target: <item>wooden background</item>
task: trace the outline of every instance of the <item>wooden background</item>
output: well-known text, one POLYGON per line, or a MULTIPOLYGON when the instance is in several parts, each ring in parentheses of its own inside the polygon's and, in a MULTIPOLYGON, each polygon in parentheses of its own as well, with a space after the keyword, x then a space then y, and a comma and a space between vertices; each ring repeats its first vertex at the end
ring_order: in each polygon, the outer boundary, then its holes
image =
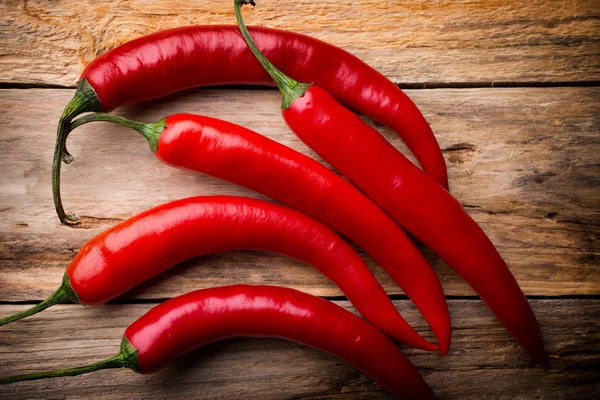
MULTIPOLYGON (((552 363, 549 371, 536 367, 466 284, 431 252, 423 248, 442 279, 454 324, 453 346, 448 357, 406 348, 406 352, 441 399, 495 399, 499 398, 592 399, 600 390, 600 282, 598 237, 600 230, 600 1, 397 1, 365 0, 356 2, 259 0, 256 9, 244 11, 248 23, 307 33, 353 52, 407 90, 434 129, 448 163, 451 191, 491 237, 525 291, 540 322, 552 363)), ((77 159, 63 170, 63 194, 66 210, 85 216, 78 230, 59 225, 51 199, 50 174, 56 123, 85 64, 101 53, 135 37, 161 29, 183 25, 234 23, 231 1, 148 0, 4 1, 0 5, 0 109, 4 110, 0 127, 0 317, 22 310, 46 297, 59 285, 63 271, 83 243, 112 224, 159 203, 191 195, 214 194, 258 195, 242 188, 164 166, 151 156, 144 139, 128 129, 101 123, 84 126, 71 136, 68 146, 77 159)), ((285 341, 261 339, 234 339, 196 351, 155 375, 143 377, 120 369, 84 376, 1 386, 0 398, 83 398, 126 399, 151 398, 312 398, 325 399, 386 398, 390 395, 352 367, 325 354, 285 341)), ((162 300, 199 288, 244 282, 286 285, 330 299, 352 310, 338 290, 308 266, 261 252, 233 252, 192 259, 101 308, 61 305, 28 319, 0 328, 0 377, 97 361, 116 353, 125 326, 162 300)), ((278 112, 278 91, 237 88, 195 89, 144 104, 117 110, 119 114, 149 122, 175 112, 199 113, 239 123, 314 157, 287 129, 278 112)), ((407 320, 428 338, 433 336, 405 296, 372 260, 366 259, 407 320)), ((402 151, 408 154, 395 133, 365 118, 402 151)))

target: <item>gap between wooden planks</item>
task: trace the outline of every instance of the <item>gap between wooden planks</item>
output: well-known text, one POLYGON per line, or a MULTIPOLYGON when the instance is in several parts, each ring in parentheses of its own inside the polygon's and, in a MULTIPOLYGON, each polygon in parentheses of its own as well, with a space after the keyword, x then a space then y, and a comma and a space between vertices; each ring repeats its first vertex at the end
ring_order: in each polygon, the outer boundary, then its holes
MULTIPOLYGON (((3 386, 0 393, 3 399, 16 399, 37 397, 78 399, 97 398, 101 392, 103 399, 129 399, 150 398, 261 399, 306 398, 317 399, 392 398, 385 391, 351 366, 324 353, 282 340, 249 338, 227 340, 190 353, 154 375, 140 376, 128 370, 101 371, 82 376, 20 383, 3 386)), ((600 366, 600 320, 588 318, 600 312, 600 300, 532 300, 531 304, 542 328, 547 349, 551 357, 551 368, 547 370, 534 366, 527 355, 494 318, 481 301, 451 300, 449 304, 454 327, 452 349, 447 357, 404 347, 405 353, 418 368, 440 399, 593 399, 600 389, 598 370, 600 366)), ((57 306, 33 317, 0 328, 0 376, 82 365, 104 359, 116 354, 124 329, 154 304, 112 305, 90 308, 74 305, 57 306)), ((434 339, 409 301, 394 301, 396 306, 407 320, 428 339, 434 339)), ((25 309, 23 305, 0 305, 0 316, 25 309)), ((348 301, 336 302, 355 313, 348 301)))
MULTIPOLYGON (((361 58, 396 83, 411 84, 484 83, 491 86, 495 83, 596 82, 600 81, 600 15, 598 1, 580 0, 522 1, 510 0, 462 1, 439 1, 421 0, 395 1, 367 0, 343 4, 336 0, 259 0, 255 9, 245 7, 246 23, 290 30, 311 35, 346 49, 361 58)), ((151 0, 140 2, 113 0, 51 1, 31 0, 26 2, 3 1, 0 7, 5 22, 0 27, 0 82, 12 84, 73 86, 84 66, 97 56, 129 40, 161 29, 198 24, 235 24, 232 0, 194 1, 170 0, 151 0)))
MULTIPOLYGON (((527 295, 600 295, 597 240, 600 222, 597 159, 600 149, 600 116, 597 111, 600 88, 515 89, 448 89, 407 91, 421 108, 436 133, 449 165, 451 190, 492 239, 527 295)), ((66 210, 86 216, 83 230, 60 226, 53 209, 50 180, 56 121, 74 91, 63 89, 4 90, 0 90, 0 106, 5 111, 0 142, 3 153, 3 170, 0 179, 0 301, 41 300, 58 286, 65 267, 83 243, 105 228, 154 205, 187 196, 220 194, 258 196, 253 192, 215 179, 167 167, 153 158, 144 139, 134 131, 109 123, 88 124, 72 134, 67 145, 76 158, 73 164, 63 167, 63 194, 66 210)), ((340 295, 338 289, 309 267, 282 257, 259 252, 232 252, 190 260, 126 294, 124 298, 166 298, 199 288, 237 283, 280 284, 323 296, 340 295)), ((307 154, 314 156, 286 127, 279 114, 279 93, 274 90, 204 90, 189 91, 118 111, 126 116, 150 122, 175 112, 201 113, 244 125, 307 154)), ((447 295, 474 295, 471 289, 430 251, 425 252, 441 278, 447 295)), ((378 278, 390 294, 402 293, 381 269, 368 260, 378 278)), ((396 134, 376 124, 377 129, 400 150, 407 153, 396 134)))

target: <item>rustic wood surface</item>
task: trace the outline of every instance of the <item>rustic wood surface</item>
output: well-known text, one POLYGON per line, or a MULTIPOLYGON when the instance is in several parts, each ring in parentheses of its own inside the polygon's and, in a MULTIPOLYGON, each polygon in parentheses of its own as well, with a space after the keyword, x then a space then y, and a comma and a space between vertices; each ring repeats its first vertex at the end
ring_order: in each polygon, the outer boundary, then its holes
MULTIPOLYGON (((364 0, 344 3, 336 0, 260 0, 255 9, 246 11, 248 23, 306 33, 347 49, 375 67, 395 82, 407 85, 536 83, 545 82, 587 82, 600 80, 600 0, 534 0, 437 1, 423 0, 399 1, 364 0)), ((235 24, 231 0, 192 1, 186 0, 111 1, 85 0, 80 1, 4 0, 0 5, 4 22, 0 27, 0 82, 72 86, 85 65, 98 55, 128 40, 160 29, 195 24, 235 24)))
MULTIPOLYGON (((167 368, 153 375, 141 376, 127 370, 102 371, 84 376, 14 384, 3 387, 0 396, 7 399, 36 398, 62 398, 66 392, 69 398, 84 399, 101 396, 105 399, 173 398, 272 399, 291 398, 344 399, 381 399, 390 397, 382 388, 347 364, 328 355, 290 342, 272 339, 234 339, 214 344, 185 356, 167 368)), ((441 399, 593 399, 600 388, 598 352, 600 348, 600 321, 589 316, 600 313, 600 301, 562 300, 533 300, 532 306, 540 322, 551 359, 551 368, 547 370, 533 366, 527 357, 479 300, 451 300, 449 304, 454 326, 453 347, 447 357, 408 348, 406 353, 441 399)), ((81 365, 108 358, 116 353, 125 328, 134 320, 151 308, 154 304, 114 305, 88 309, 75 305, 60 306, 32 318, 0 328, 0 354, 5 374, 14 374, 81 365)), ((396 306, 413 326, 427 338, 432 338, 409 301, 396 301, 396 306)), ((0 313, 4 314, 23 310, 23 305, 0 305, 0 313)), ((347 301, 337 303, 351 310, 347 301)))
MULTIPOLYGON (((360 1, 356 2, 259 0, 255 10, 246 9, 247 23, 303 32, 345 48, 371 64, 399 85, 411 88, 440 87, 426 90, 407 90, 434 129, 448 163, 451 191, 493 240, 527 295, 541 324, 551 363, 549 371, 536 367, 465 283, 430 251, 422 247, 444 284, 454 324, 453 346, 448 357, 406 348, 406 352, 441 399, 593 399, 600 390, 600 245, 600 110, 600 1, 557 1, 360 1)), ((166 167, 152 156, 143 138, 131 130, 107 123, 90 124, 78 129, 68 141, 76 162, 63 168, 63 196, 67 211, 80 213, 84 222, 77 230, 59 225, 55 217, 49 181, 56 122, 74 90, 77 75, 93 57, 127 40, 156 30, 183 25, 234 23, 230 0, 203 2, 171 0, 136 2, 120 0, 82 1, 7 0, 0 3, 0 107, 4 111, 0 139, 3 158, 0 176, 0 317, 23 309, 48 296, 58 285, 65 268, 83 243, 105 228, 154 205, 186 196, 220 194, 260 197, 256 193, 207 177, 166 167)), ((388 398, 388 394, 352 367, 325 354, 290 343, 271 339, 234 339, 192 353, 156 375, 145 377, 126 371, 105 371, 83 377, 23 383, 0 387, 0 399, 113 398, 315 398, 319 399, 388 398)), ((231 252, 192 259, 130 291, 113 303, 96 309, 64 304, 28 319, 0 328, 0 376, 78 365, 113 355, 126 325, 163 299, 204 287, 245 282, 284 285, 329 298, 349 308, 337 289, 309 267, 280 256, 259 252, 231 252)), ((176 112, 195 112, 239 123, 320 160, 288 131, 278 112, 279 94, 274 90, 244 90, 237 88, 192 90, 117 111, 121 115, 150 122, 176 112)), ((387 275, 365 255, 367 261, 402 313, 426 338, 433 339, 423 320, 387 275)), ((399 149, 410 156, 394 132, 365 118, 399 149)))
MULTIPOLYGON (((491 237, 528 295, 600 294, 600 270, 595 267, 600 220, 597 163, 600 148, 597 106, 600 90, 595 88, 446 89, 409 91, 433 126, 448 160, 451 190, 491 237)), ((73 90, 49 89, 7 89, 0 91, 0 107, 7 112, 0 144, 5 150, 5 172, 0 175, 0 186, 7 188, 0 201, 0 234, 5 252, 0 262, 3 272, 0 282, 0 298, 8 300, 44 299, 60 282, 63 270, 79 247, 96 233, 122 219, 168 200, 197 195, 224 194, 258 196, 253 192, 216 179, 166 167, 153 157, 144 139, 134 131, 109 123, 89 124, 78 129, 70 136, 69 147, 76 160, 63 168, 63 195, 66 209, 84 216, 83 230, 61 226, 55 217, 49 181, 56 121, 73 90)), ((254 283, 279 283, 319 295, 338 295, 342 293, 316 271, 297 262, 264 253, 235 252, 202 257, 164 274, 126 297, 164 298, 202 287, 239 283, 241 278, 254 283)), ((176 112, 196 112, 242 124, 310 155, 315 155, 289 132, 277 111, 280 96, 276 90, 194 90, 139 106, 118 110, 124 115, 150 122, 176 112)), ((429 251, 430 262, 437 267, 447 295, 473 295, 471 288, 429 251)), ((389 293, 402 293, 381 269, 369 261, 389 293)), ((393 143, 402 149, 398 135, 385 128, 377 127, 393 143)))

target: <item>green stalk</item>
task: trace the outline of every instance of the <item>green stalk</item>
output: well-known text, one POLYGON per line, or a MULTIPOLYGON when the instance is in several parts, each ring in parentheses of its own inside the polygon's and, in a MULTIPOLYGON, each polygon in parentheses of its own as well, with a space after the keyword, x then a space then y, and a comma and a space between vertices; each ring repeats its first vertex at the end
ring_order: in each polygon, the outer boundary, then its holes
POLYGON ((247 4, 255 6, 254 0, 234 0, 234 8, 236 19, 242 35, 252 52, 256 57, 277 85, 282 95, 282 109, 286 109, 290 107, 294 100, 303 96, 307 90, 312 84, 301 83, 291 78, 278 69, 259 51, 251 37, 243 21, 241 10, 242 5, 247 4))
POLYGON ((80 106, 79 88, 74 98, 65 110, 59 122, 57 138, 54 155, 52 175, 52 182, 53 194, 56 211, 62 223, 69 225, 75 225, 79 223, 79 218, 75 215, 67 215, 64 210, 62 203, 60 192, 60 182, 61 160, 68 164, 74 159, 68 152, 66 148, 66 141, 70 132, 77 127, 86 123, 94 121, 106 121, 115 122, 133 128, 142 134, 148 141, 153 152, 157 149, 158 139, 165 126, 165 122, 166 118, 154 124, 145 124, 141 122, 131 121, 121 117, 103 113, 90 114, 73 121, 73 118, 83 112, 90 110, 80 106))
POLYGON ((166 117, 157 122, 149 124, 137 121, 127 119, 121 116, 103 113, 94 113, 96 114, 91 114, 78 118, 70 123, 70 130, 73 130, 82 125, 90 122, 99 121, 104 121, 116 123, 132 128, 141 134, 148 142, 152 152, 156 151, 160 135, 164 130, 166 126, 166 117))
POLYGON ((5 384, 22 381, 43 379, 48 378, 70 376, 74 376, 105 369, 118 368, 129 368, 139 373, 139 364, 137 358, 138 350, 133 347, 127 339, 123 338, 120 351, 117 355, 108 359, 95 363, 84 366, 57 370, 39 373, 35 373, 16 376, 4 378, 0 378, 0 384, 5 384))
POLYGON ((69 126, 72 119, 84 112, 98 111, 102 111, 102 105, 94 90, 85 78, 79 81, 75 95, 65 108, 58 124, 52 169, 52 180, 53 198, 57 215, 62 223, 68 225, 75 225, 79 223, 78 219, 76 215, 67 215, 62 204, 60 189, 60 184, 61 162, 68 164, 72 162, 73 158, 66 148, 67 137, 70 132, 69 126))
POLYGON ((38 313, 56 304, 67 301, 75 303, 80 303, 77 295, 70 285, 68 276, 65 273, 61 286, 51 295, 48 298, 31 308, 22 312, 17 313, 7 317, 0 319, 0 327, 7 324, 24 318, 38 313))

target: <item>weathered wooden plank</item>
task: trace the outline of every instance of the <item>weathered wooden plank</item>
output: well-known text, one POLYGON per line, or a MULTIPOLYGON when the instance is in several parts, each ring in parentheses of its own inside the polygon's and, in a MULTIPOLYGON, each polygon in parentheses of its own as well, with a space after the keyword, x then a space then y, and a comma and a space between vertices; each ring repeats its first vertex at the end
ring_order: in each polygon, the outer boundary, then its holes
MULTIPOLYGON (((437 134, 448 161, 452 191, 491 237, 528 295, 600 294, 597 239, 600 224, 598 159, 600 115, 596 112, 600 89, 574 88, 521 89, 419 90, 409 93, 419 102, 437 134)), ((68 141, 76 161, 63 169, 63 196, 67 210, 87 217, 84 230, 60 226, 54 213, 50 184, 50 173, 56 121, 73 90, 57 89, 0 90, 0 107, 5 111, 0 137, 3 160, 0 188, 0 300, 36 300, 46 297, 59 283, 65 267, 84 242, 115 222, 166 201, 189 196, 219 194, 257 196, 253 192, 211 178, 166 167, 152 157, 143 138, 133 131, 106 123, 89 124, 78 129, 68 141)), ((336 295, 341 293, 316 271, 299 263, 261 252, 237 252, 202 257, 173 269, 125 296, 143 298, 163 298, 199 288, 242 282, 282 284, 319 295, 336 295)), ((287 128, 278 113, 279 97, 278 91, 195 90, 121 111, 129 117, 152 121, 174 112, 196 112, 239 123, 312 156, 314 156, 287 128)), ((428 251, 428 258, 437 269, 448 295, 470 295, 474 293, 458 276, 428 251)), ((367 261, 389 293, 401 293, 380 268, 367 261)), ((398 137, 387 128, 378 128, 398 149, 405 150, 398 137)))
MULTIPOLYGON (((415 0, 398 2, 394 1, 366 0, 346 5, 334 0, 318 1, 291 1, 260 1, 254 11, 247 11, 247 23, 306 33, 349 50, 398 83, 434 83, 600 81, 600 4, 597 0, 545 1, 489 0, 485 1, 441 1, 415 0)), ((128 40, 161 29, 192 24, 234 24, 231 0, 196 2, 176 0, 152 0, 141 3, 117 0, 96 1, 90 0, 81 1, 7 0, 0 5, 3 21, 0 26, 0 82, 73 86, 84 65, 98 55, 128 40)))
MULTIPOLYGON (((480 301, 452 300, 450 306, 454 327, 453 346, 447 357, 408 348, 406 353, 441 399, 533 399, 593 399, 600 388, 600 320, 588 317, 600 313, 600 300, 535 300, 531 302, 542 327, 547 349, 551 355, 551 368, 547 370, 532 366, 528 357, 503 329, 480 301)), ((7 385, 1 388, 3 399, 35 398, 90 398, 121 399, 152 398, 241 398, 250 399, 311 398, 326 399, 389 398, 385 391, 347 364, 323 353, 284 341, 271 339, 235 339, 211 345, 188 355, 153 376, 140 376, 125 370, 104 371, 84 376, 7 385)), ((111 305, 87 309, 74 305, 58 306, 34 317, 0 328, 0 354, 1 376, 79 365, 100 360, 115 354, 125 327, 154 305, 111 305)), ((418 314, 408 301, 395 301, 396 305, 417 330, 424 332, 425 328, 418 314)), ((0 316, 23 309, 22 305, 1 305, 0 316)), ((352 310, 347 302, 338 303, 352 310)))

